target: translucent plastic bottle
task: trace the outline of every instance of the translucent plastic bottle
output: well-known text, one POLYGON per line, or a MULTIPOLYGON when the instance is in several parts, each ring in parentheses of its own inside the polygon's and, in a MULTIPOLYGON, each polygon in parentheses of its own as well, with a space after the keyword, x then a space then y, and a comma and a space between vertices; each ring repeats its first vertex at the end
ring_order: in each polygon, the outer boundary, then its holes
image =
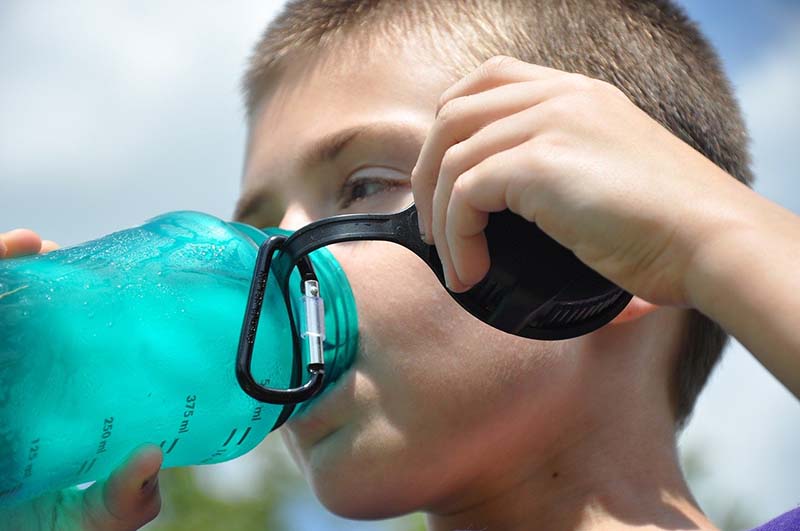
MULTIPOLYGON (((236 351, 258 246, 275 229, 263 231, 196 212, 175 212, 158 217, 142 225, 94 241, 39 256, 0 261, 0 507, 22 501, 44 492, 104 477, 137 445, 148 442, 162 446, 165 467, 220 462, 236 457, 255 447, 289 411, 282 406, 260 403, 243 392, 235 377, 236 351)), ((325 304, 326 342, 326 386, 335 380, 351 362, 358 341, 355 306, 347 279, 329 252, 320 249, 311 255, 325 304)), ((292 336, 287 309, 279 288, 267 286, 251 370, 258 383, 278 388, 291 386, 292 336)), ((300 296, 299 280, 289 285, 300 296)))

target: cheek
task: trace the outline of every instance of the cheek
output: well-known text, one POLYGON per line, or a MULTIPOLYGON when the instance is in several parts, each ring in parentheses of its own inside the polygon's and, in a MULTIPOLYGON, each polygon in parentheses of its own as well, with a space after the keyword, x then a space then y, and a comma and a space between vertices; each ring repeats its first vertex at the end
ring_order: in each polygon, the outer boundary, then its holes
MULTIPOLYGON (((484 415, 494 399, 507 399, 530 387, 532 376, 545 374, 555 360, 554 344, 525 340, 498 331, 481 322, 462 309, 448 294, 425 264, 409 251, 396 245, 382 242, 363 242, 339 246, 333 250, 348 275, 357 302, 362 335, 361 370, 374 382, 384 402, 383 408, 410 425, 436 421, 435 414, 463 419, 465 406, 476 415, 484 415), (431 414, 421 416, 418 408, 422 408, 431 414)), ((431 426, 423 426, 428 430, 437 430, 431 426)))
POLYGON ((393 244, 381 242, 364 242, 344 245, 335 251, 350 280, 357 304, 364 353, 371 363, 391 364, 396 370, 424 373, 423 369, 443 359, 440 350, 458 339, 458 331, 468 329, 466 321, 470 318, 449 296, 426 265, 409 251, 393 244))
MULTIPOLYGON (((347 274, 357 301, 362 345, 356 365, 357 385, 351 415, 341 430, 322 444, 313 447, 305 457, 307 474, 321 500, 333 511, 351 517, 380 517, 416 510, 491 467, 506 466, 495 456, 504 441, 525 441, 524 452, 530 451, 529 435, 540 431, 545 422, 531 414, 558 411, 559 394, 553 387, 556 381, 564 382, 564 359, 551 343, 534 342, 507 335, 479 322, 454 302, 426 266, 410 252, 396 245, 380 242, 360 242, 330 247, 347 274)), ((524 449, 505 448, 509 460, 524 449)))

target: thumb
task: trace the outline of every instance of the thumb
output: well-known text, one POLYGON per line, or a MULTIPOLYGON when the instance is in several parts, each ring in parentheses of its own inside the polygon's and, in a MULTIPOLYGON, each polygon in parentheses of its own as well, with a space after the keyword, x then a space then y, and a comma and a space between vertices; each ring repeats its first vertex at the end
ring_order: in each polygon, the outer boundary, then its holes
POLYGON ((138 529, 156 517, 160 511, 161 503, 157 474, 162 463, 163 456, 159 447, 149 444, 138 448, 127 458, 125 462, 112 473, 106 481, 96 483, 84 492, 83 511, 84 529, 88 531, 126 531, 138 529))

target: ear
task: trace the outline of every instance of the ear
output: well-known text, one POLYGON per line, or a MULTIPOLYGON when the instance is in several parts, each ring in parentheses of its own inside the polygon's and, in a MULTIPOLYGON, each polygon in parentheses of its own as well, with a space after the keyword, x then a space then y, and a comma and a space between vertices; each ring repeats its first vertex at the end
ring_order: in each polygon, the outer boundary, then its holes
POLYGON ((633 296, 631 300, 621 313, 616 316, 607 326, 611 326, 630 322, 645 316, 660 308, 660 306, 653 304, 642 299, 637 296, 633 296))

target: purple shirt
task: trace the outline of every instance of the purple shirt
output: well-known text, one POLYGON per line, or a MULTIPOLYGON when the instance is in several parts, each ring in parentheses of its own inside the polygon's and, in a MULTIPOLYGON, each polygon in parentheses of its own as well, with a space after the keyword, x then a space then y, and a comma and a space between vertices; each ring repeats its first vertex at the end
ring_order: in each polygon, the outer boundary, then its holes
POLYGON ((750 531, 800 531, 800 507, 798 507, 776 518, 750 531))

